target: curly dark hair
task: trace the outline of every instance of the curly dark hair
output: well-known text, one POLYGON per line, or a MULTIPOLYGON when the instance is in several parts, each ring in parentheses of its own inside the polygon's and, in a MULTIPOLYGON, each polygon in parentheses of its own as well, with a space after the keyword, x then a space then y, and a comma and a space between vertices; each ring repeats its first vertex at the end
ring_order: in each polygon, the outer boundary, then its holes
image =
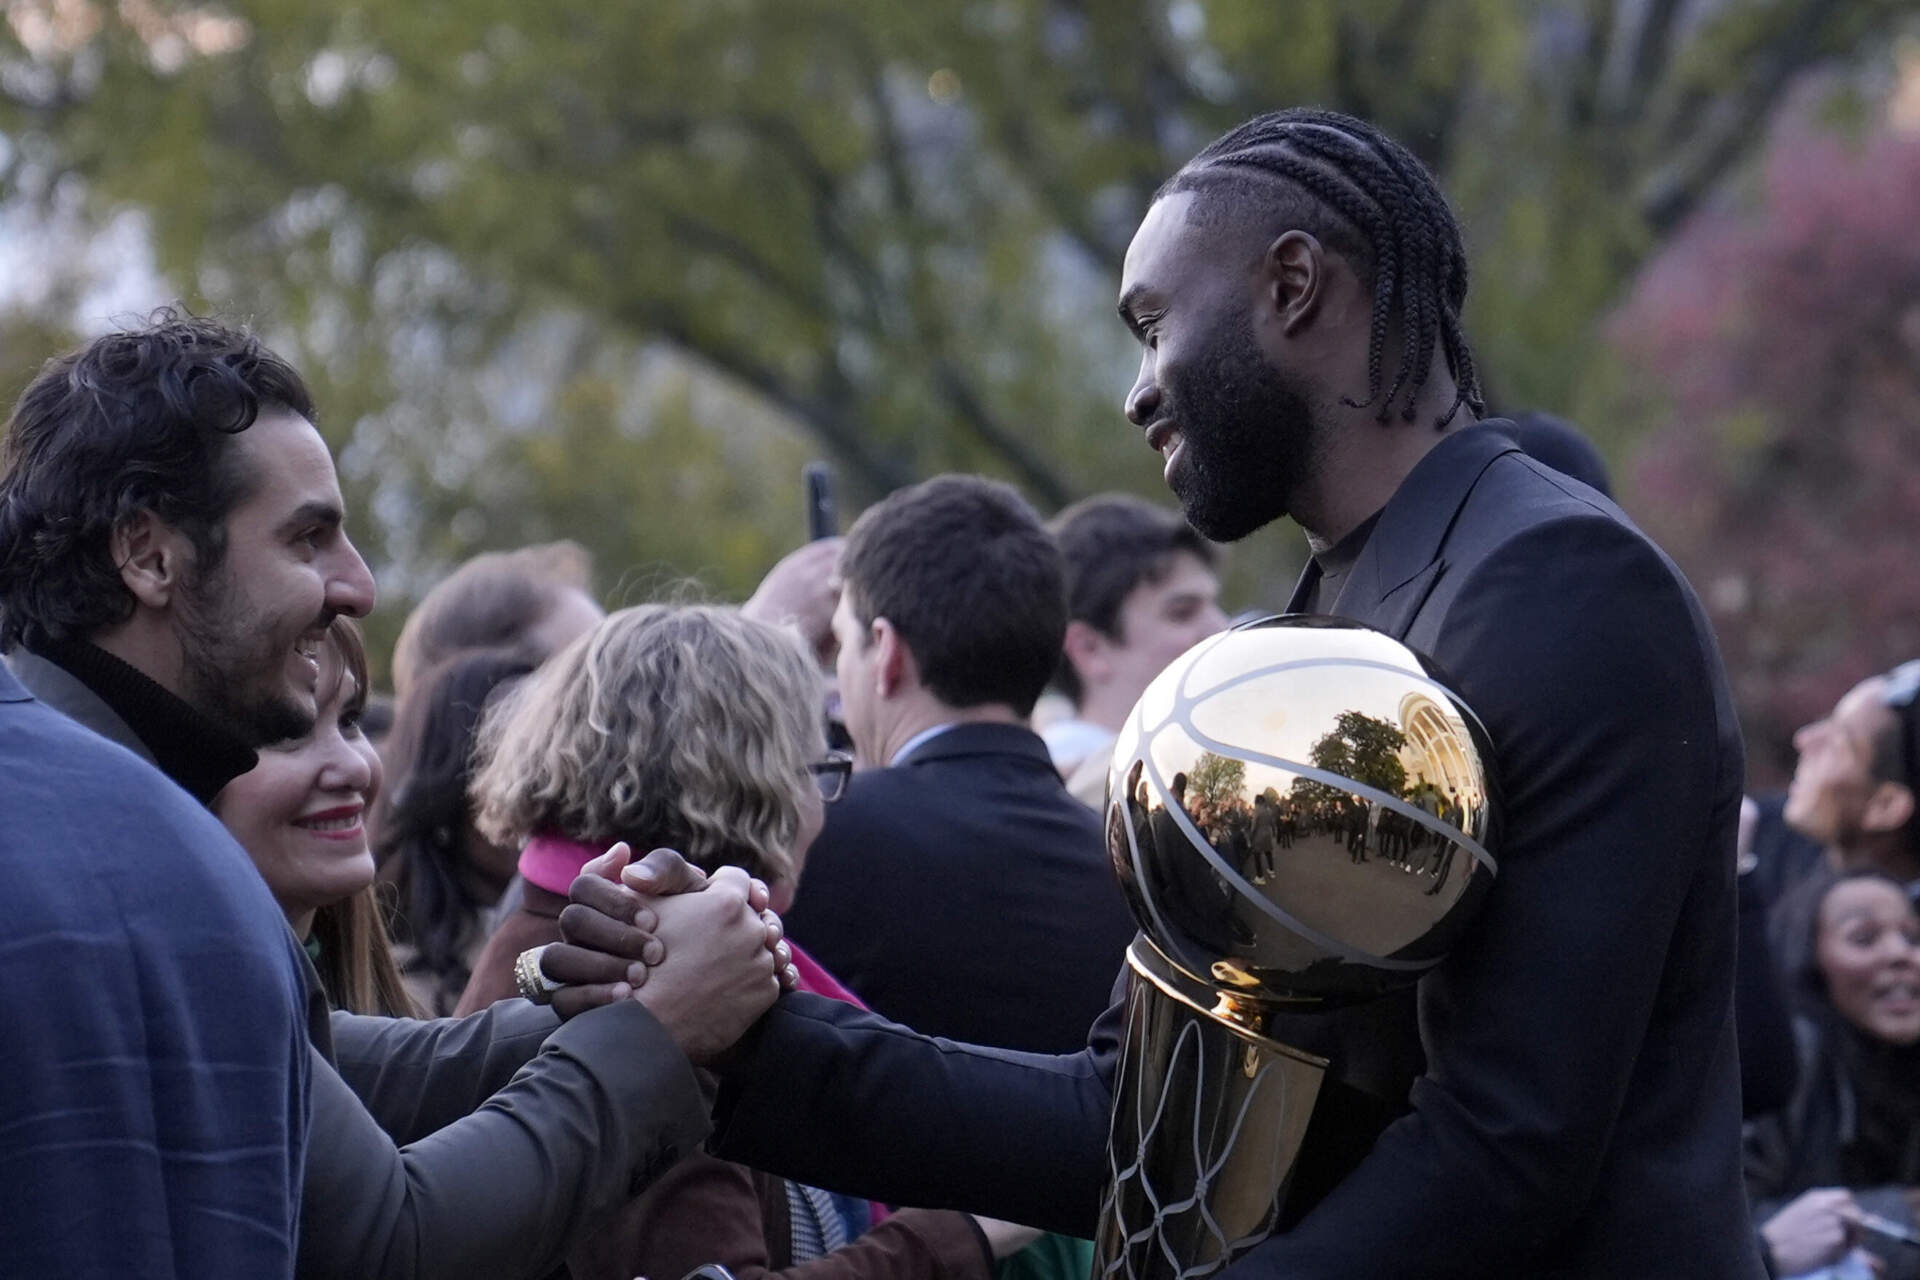
POLYGON ((230 449, 231 438, 252 425, 263 409, 283 409, 312 420, 312 396, 296 370, 244 329, 162 307, 141 327, 108 334, 47 363, 17 400, 0 447, 0 651, 89 635, 130 617, 134 605, 111 554, 112 535, 145 512, 186 534, 195 549, 197 573, 217 567, 225 553, 224 520, 246 496, 250 480, 230 449))

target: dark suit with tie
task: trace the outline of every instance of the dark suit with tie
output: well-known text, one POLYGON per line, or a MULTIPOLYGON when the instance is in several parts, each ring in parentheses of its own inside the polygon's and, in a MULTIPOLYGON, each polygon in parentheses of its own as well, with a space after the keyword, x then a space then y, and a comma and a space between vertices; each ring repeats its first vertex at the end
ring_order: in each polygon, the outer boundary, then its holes
POLYGON ((808 854, 799 895, 785 922, 790 935, 874 1010, 932 1036, 1037 1052, 1067 1052, 1084 1044, 1091 1023, 1108 1005, 1114 976, 1136 927, 1105 858, 1099 817, 1067 793, 1041 739, 1020 724, 970 723, 952 726, 916 747, 894 766, 856 774, 843 798, 828 808, 825 826, 808 854))
MULTIPOLYGON (((1377 1097, 1410 1069, 1403 1055, 1416 1032, 1425 1060, 1393 1119, 1339 1183, 1288 1230, 1252 1250, 1231 1272, 1248 1277, 1630 1276, 1755 1277, 1762 1275, 1741 1187, 1739 1089, 1731 1012, 1735 908, 1733 849, 1744 759, 1722 668, 1703 612, 1674 566, 1605 498, 1531 460, 1496 430, 1468 428, 1440 441, 1394 495, 1331 609, 1402 638, 1436 659, 1489 728, 1506 803, 1499 874, 1471 936, 1419 986, 1417 1028, 1403 1009, 1360 1038, 1338 1019, 1323 1028, 1377 1097)), ((722 1097, 720 1150, 807 1179, 1084 1232, 1092 1227, 1106 1170, 1104 1147, 1117 1015, 1104 1016, 1082 1054, 1027 1060, 920 1039, 881 1022, 789 997, 761 1024, 722 1097)), ((1333 1136, 1367 1148, 1362 1107, 1333 1136)))

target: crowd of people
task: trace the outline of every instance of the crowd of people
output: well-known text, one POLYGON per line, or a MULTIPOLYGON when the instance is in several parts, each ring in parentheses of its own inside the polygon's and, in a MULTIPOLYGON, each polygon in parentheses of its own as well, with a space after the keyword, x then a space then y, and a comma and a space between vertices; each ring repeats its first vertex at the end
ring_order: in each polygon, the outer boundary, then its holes
MULTIPOLYGON (((1135 923, 1109 866, 1103 814, 1109 756, 1129 709, 1170 660, 1224 627, 1217 543, 1290 513, 1315 551, 1290 608, 1358 617, 1438 654, 1490 725, 1508 795, 1504 866, 1480 934, 1419 988, 1356 1010, 1300 1016, 1281 1038, 1342 1065, 1320 1105, 1342 1132, 1247 1267, 1285 1275, 1920 1275, 1920 660, 1866 680, 1795 738, 1800 764, 1785 798, 1741 800, 1739 740, 1705 623, 1680 577, 1611 504, 1599 455, 1564 422, 1487 420, 1457 320, 1466 272, 1444 203, 1412 158, 1356 120, 1303 111, 1255 120, 1203 152, 1158 198, 1129 255, 1122 310, 1146 354, 1126 411, 1160 453, 1184 513, 1109 494, 1043 518, 1006 484, 948 475, 885 496, 845 535, 796 548, 743 604, 649 603, 603 612, 585 553, 568 542, 479 555, 432 588, 407 617, 381 690, 358 625, 376 600, 302 376, 243 327, 167 311, 51 360, 17 401, 0 445, 0 862, 13 890, 0 901, 0 1271, 27 1276, 576 1277, 671 1280, 715 1262, 741 1280, 1076 1280, 1087 1273, 1119 1025, 1111 1004, 1135 923), (1235 292, 1201 285, 1212 265, 1261 280, 1259 321, 1180 328, 1235 292)), ((1260 793, 1235 831, 1266 872, 1295 845, 1287 801, 1260 793)), ((1362 829, 1347 851, 1419 870, 1426 852, 1362 829)))

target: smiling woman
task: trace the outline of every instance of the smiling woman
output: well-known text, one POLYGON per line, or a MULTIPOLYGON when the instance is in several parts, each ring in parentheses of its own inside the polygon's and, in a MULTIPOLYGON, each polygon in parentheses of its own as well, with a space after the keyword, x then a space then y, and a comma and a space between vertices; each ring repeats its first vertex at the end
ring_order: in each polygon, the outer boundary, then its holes
POLYGON ((263 747, 255 768, 231 781, 215 801, 215 811, 252 858, 294 928, 313 954, 332 1006, 355 1012, 408 1016, 417 1014, 394 965, 373 886, 375 870, 364 819, 382 783, 380 759, 358 724, 369 691, 365 649, 356 625, 342 616, 329 623, 317 652, 317 718, 310 733, 263 747))
MULTIPOLYGON (((1794 975, 1804 1014, 1798 1029, 1802 1053, 1801 1085, 1786 1111, 1752 1125, 1748 1134, 1748 1178, 1757 1222, 1780 1275, 1794 1274, 1835 1261, 1860 1234, 1853 1224, 1862 1210, 1910 1227, 1914 1216, 1907 1189, 1920 1183, 1920 918, 1903 884, 1877 871, 1840 876, 1819 900, 1813 944, 1794 975)), ((1908 1246, 1890 1245, 1885 1255, 1895 1278, 1919 1273, 1908 1246)))

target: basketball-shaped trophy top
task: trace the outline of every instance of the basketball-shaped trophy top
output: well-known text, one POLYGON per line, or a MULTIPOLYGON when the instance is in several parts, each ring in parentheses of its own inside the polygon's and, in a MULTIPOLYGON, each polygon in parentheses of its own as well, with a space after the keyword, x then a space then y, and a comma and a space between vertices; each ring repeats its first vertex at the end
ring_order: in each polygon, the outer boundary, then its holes
POLYGON ((1118 737, 1109 778, 1106 840, 1114 868, 1141 928, 1174 966, 1223 993, 1270 1002, 1332 1003, 1365 1000, 1411 983, 1445 956, 1477 908, 1497 869, 1490 849, 1499 825, 1490 745, 1484 728, 1428 660, 1391 636, 1345 620, 1291 614, 1254 622, 1208 639, 1175 660, 1142 695, 1118 737))

